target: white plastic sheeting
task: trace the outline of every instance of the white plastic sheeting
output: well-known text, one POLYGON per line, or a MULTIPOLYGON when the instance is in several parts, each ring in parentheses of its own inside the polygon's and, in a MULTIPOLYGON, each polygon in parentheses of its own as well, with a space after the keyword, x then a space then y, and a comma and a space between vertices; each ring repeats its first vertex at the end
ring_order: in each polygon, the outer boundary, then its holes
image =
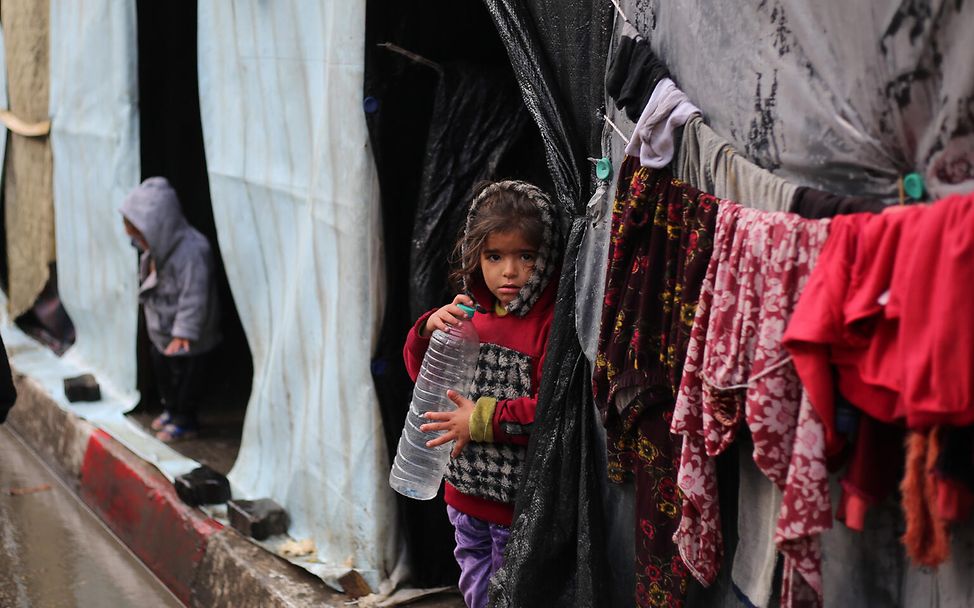
MULTIPOLYGON (((137 257, 125 233, 117 210, 126 192, 140 181, 138 121, 136 15, 134 2, 51 0, 50 51, 51 88, 49 109, 52 123, 53 174, 59 293, 77 329, 77 343, 61 358, 17 329, 6 316, 6 305, 0 306, 0 328, 14 368, 38 382, 61 407, 91 421, 158 468, 170 479, 199 465, 149 436, 140 426, 123 415, 139 401, 136 389, 137 257), (63 394, 63 378, 92 372, 99 381, 103 398, 100 402, 71 404, 63 394)), ((0 70, 0 103, 6 107, 5 70, 0 70)), ((0 154, 7 131, 0 127, 0 154)))
POLYGON ((51 71, 50 104, 58 278, 59 294, 77 330, 77 340, 66 356, 93 371, 104 389, 118 397, 118 413, 129 410, 137 402, 135 346, 138 314, 136 256, 123 229, 117 210, 126 192, 140 181, 138 113, 136 15, 134 2, 51 0, 51 71))
POLYGON ((365 0, 200 2, 198 31, 201 113, 214 216, 226 272, 253 356, 254 376, 240 454, 229 477, 249 497, 271 496, 288 510, 292 520, 290 536, 316 540, 318 563, 302 564, 327 580, 354 567, 374 586, 391 575, 397 555, 394 501, 387 483, 388 461, 369 365, 377 333, 382 290, 378 187, 361 106, 364 53, 365 0))

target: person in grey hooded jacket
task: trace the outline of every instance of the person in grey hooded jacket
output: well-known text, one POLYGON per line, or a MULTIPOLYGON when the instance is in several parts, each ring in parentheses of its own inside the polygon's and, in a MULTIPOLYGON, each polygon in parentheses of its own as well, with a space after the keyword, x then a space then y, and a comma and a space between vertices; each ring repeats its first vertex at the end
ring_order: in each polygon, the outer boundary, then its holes
POLYGON ((158 438, 167 441, 188 437, 197 431, 196 410, 205 379, 208 355, 221 340, 218 296, 216 290, 214 257, 207 238, 190 225, 183 214, 176 192, 164 177, 150 177, 127 195, 120 209, 127 232, 140 252, 139 295, 152 348, 153 367, 165 411, 152 424, 158 438))

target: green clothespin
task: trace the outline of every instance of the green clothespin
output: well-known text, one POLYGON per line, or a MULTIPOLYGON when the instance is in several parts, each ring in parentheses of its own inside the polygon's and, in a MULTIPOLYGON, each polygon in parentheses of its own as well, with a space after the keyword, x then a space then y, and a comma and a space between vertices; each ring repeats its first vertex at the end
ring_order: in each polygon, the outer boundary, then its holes
POLYGON ((610 159, 606 157, 602 157, 596 161, 596 174, 597 178, 603 181, 607 181, 612 178, 613 171, 610 159))
POLYGON ((923 178, 919 173, 912 172, 904 176, 903 181, 903 187, 906 195, 915 201, 923 200, 925 189, 923 178))

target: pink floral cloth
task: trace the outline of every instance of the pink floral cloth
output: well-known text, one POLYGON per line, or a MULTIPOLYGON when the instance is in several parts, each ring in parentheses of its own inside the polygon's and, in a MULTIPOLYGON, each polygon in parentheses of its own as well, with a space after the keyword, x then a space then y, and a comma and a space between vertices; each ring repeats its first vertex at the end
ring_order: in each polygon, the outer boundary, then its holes
POLYGON ((821 605, 821 558, 818 534, 832 525, 822 425, 806 396, 781 340, 793 310, 828 235, 829 220, 806 220, 792 214, 764 212, 725 202, 719 210, 713 253, 699 298, 671 431, 684 437, 677 483, 684 494, 681 524, 673 537, 688 568, 701 583, 708 585, 716 578, 723 552, 715 460, 735 439, 742 422, 746 422, 754 443, 753 459, 761 471, 784 492, 774 540, 785 558, 781 606, 821 605))

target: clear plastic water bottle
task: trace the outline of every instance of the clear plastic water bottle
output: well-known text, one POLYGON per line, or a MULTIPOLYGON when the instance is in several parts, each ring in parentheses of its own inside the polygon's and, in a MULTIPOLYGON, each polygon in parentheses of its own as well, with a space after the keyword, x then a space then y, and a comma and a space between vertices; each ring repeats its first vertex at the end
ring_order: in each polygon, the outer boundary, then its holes
POLYGON ((453 442, 432 448, 425 447, 427 442, 439 436, 442 432, 421 432, 419 426, 429 421, 423 417, 426 412, 453 411, 457 406, 446 396, 449 389, 466 396, 471 390, 479 354, 479 337, 471 321, 475 313, 474 309, 463 305, 459 305, 469 317, 444 331, 434 330, 416 381, 412 399, 389 478, 390 486, 404 496, 426 501, 435 497, 449 461, 453 442))

